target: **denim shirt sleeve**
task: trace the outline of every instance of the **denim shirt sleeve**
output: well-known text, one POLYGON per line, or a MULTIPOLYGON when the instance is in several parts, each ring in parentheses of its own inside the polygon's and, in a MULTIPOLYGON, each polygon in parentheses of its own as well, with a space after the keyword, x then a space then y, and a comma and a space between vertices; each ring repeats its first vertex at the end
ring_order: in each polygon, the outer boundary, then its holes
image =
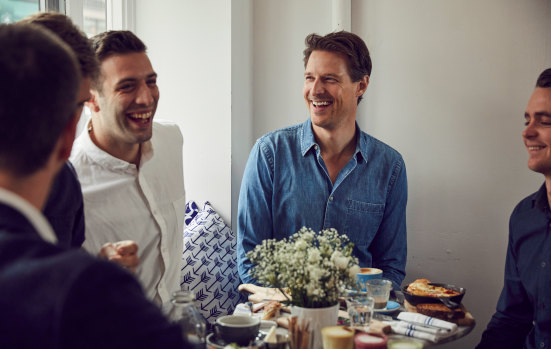
POLYGON ((273 165, 274 159, 272 155, 259 139, 251 151, 243 176, 239 198, 238 207, 237 257, 239 274, 243 283, 257 283, 248 273, 252 266, 250 260, 246 257, 246 253, 252 250, 265 239, 272 238, 272 218, 271 209, 273 185, 273 165))
POLYGON ((395 182, 390 184, 388 195, 383 218, 377 234, 369 248, 373 257, 373 266, 383 270, 383 277, 393 282, 394 289, 399 289, 402 282, 405 276, 405 270, 407 255, 406 211, 407 199, 407 179, 405 165, 401 157, 396 162, 393 170, 392 179, 395 182))
MULTIPOLYGON (((476 349, 493 348, 522 348, 524 344, 529 331, 533 327, 532 322, 533 317, 532 306, 526 291, 523 286, 518 271, 516 257, 514 251, 514 243, 510 233, 506 258, 504 284, 497 306, 496 310, 483 334, 480 342, 476 349)), ((516 213, 513 212, 512 219, 516 213)))

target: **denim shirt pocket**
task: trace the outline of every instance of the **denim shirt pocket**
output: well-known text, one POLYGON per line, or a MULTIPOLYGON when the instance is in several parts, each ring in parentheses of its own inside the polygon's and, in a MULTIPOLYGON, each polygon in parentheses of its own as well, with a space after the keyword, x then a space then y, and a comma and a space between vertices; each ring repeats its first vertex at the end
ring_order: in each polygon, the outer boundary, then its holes
POLYGON ((383 217, 385 205, 384 204, 364 202, 348 199, 346 202, 346 215, 345 232, 350 239, 357 245, 363 245, 370 244, 378 230, 383 217))

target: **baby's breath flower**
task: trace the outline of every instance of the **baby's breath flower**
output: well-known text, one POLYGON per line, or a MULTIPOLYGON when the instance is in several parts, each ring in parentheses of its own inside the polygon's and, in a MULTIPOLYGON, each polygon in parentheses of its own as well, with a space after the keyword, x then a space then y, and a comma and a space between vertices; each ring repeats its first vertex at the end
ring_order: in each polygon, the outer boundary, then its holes
POLYGON ((337 301, 339 292, 346 287, 352 287, 356 275, 359 270, 358 259, 352 255, 353 245, 346 235, 339 235, 335 229, 328 229, 316 233, 308 228, 304 227, 287 239, 278 240, 270 239, 264 241, 246 255, 255 266, 251 269, 250 274, 265 286, 278 288, 287 287, 292 298, 291 304, 304 307, 313 308, 324 307, 334 305, 337 301))

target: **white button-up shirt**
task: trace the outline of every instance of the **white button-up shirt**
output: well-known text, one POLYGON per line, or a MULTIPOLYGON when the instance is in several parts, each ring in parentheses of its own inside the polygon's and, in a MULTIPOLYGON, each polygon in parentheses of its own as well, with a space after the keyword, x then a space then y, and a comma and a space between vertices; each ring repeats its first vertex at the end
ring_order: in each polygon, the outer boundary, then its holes
POLYGON ((93 254, 97 254, 104 243, 125 240, 132 240, 138 243, 140 264, 137 270, 137 277, 141 282, 148 297, 165 308, 169 303, 172 292, 180 289, 180 272, 182 263, 184 218, 185 214, 185 194, 183 178, 182 136, 177 124, 156 121, 153 125, 153 134, 151 140, 142 144, 140 166, 139 170, 135 165, 112 156, 96 146, 86 131, 81 134, 74 143, 71 159, 83 188, 86 234, 83 247, 93 254))

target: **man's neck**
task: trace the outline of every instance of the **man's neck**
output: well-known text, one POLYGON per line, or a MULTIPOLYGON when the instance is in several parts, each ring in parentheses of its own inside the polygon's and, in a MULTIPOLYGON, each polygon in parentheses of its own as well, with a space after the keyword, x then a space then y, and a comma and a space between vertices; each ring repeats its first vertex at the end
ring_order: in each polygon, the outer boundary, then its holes
POLYGON ((329 130, 313 125, 313 130, 316 141, 320 146, 321 155, 324 161, 330 176, 332 183, 335 183, 338 174, 350 159, 354 153, 356 148, 356 137, 355 122, 352 127, 344 128, 340 128, 336 130, 329 130))
POLYGON ((330 157, 341 156, 344 154, 350 153, 350 148, 352 148, 352 154, 355 149, 356 142, 355 141, 355 134, 356 132, 355 123, 346 128, 342 127, 334 130, 330 130, 313 125, 313 131, 316 141, 320 146, 322 154, 324 154, 330 157))
POLYGON ((134 164, 139 167, 141 155, 141 144, 131 144, 120 142, 110 138, 102 137, 102 134, 95 131, 94 127, 91 120, 88 126, 88 131, 90 138, 95 145, 104 151, 117 158, 130 163, 134 164))

